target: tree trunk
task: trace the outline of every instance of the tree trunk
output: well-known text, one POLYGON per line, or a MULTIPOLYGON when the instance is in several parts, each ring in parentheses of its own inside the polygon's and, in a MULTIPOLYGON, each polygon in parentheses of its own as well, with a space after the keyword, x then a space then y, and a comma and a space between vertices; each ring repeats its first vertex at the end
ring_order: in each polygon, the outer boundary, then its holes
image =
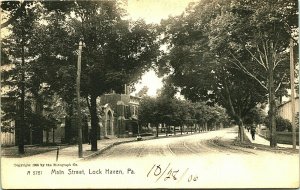
POLYGON ((159 124, 156 124, 156 137, 158 137, 159 124))
POLYGON ((181 136, 183 132, 182 125, 180 127, 181 136))
POLYGON ((208 131, 207 122, 205 122, 205 131, 208 131))
POLYGON ((224 85, 228 100, 228 105, 229 103, 230 110, 232 114, 235 118, 234 118, 238 123, 238 135, 241 143, 242 142, 244 141, 244 139, 243 124, 242 120, 240 116, 240 111, 238 115, 237 113, 233 106, 230 93, 227 83, 226 78, 224 78, 225 83, 224 84, 226 85, 224 85))
POLYGON ((20 110, 20 116, 19 133, 18 146, 18 150, 19 154, 23 154, 25 153, 24 146, 24 137, 25 119, 25 54, 24 45, 22 45, 22 62, 21 85, 20 110))
POLYGON ((95 95, 91 95, 91 114, 90 112, 91 116, 91 151, 97 151, 97 132, 98 122, 99 120, 97 114, 96 100, 97 96, 95 95))
POLYGON ((274 63, 271 59, 269 66, 270 64, 269 71, 269 78, 268 82, 269 82, 268 86, 269 94, 269 122, 271 126, 270 127, 270 146, 272 147, 276 147, 277 143, 276 132, 276 119, 275 121, 276 113, 276 108, 275 95, 274 80, 273 78, 274 74, 273 70, 274 66, 274 63))
POLYGON ((72 126, 73 110, 73 102, 65 102, 67 103, 66 110, 66 114, 67 114, 65 118, 65 140, 67 143, 71 143, 71 140, 73 136, 72 126))
POLYGON ((238 133, 239 139, 241 143, 244 142, 244 134, 243 127, 243 123, 242 119, 239 118, 238 127, 238 133))

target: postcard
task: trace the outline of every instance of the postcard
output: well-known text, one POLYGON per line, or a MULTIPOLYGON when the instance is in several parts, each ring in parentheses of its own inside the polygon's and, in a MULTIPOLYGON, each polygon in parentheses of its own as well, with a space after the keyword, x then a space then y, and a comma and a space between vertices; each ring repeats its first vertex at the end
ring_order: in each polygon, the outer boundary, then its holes
POLYGON ((227 1, 187 0, 100 0, 96 1, 1 1, 1 188, 6 189, 150 189, 165 188, 169 189, 194 188, 200 189, 267 188, 299 188, 299 94, 297 74, 299 70, 298 55, 298 2, 231 0, 227 1))

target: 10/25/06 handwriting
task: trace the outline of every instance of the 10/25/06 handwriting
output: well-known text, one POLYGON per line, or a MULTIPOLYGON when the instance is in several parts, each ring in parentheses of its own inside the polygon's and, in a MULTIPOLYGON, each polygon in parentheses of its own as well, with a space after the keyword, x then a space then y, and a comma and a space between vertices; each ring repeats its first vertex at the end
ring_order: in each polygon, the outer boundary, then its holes
POLYGON ((154 164, 149 171, 147 175, 148 178, 154 178, 157 183, 159 180, 168 181, 175 181, 179 182, 183 180, 187 182, 194 182, 198 181, 198 175, 193 174, 189 172, 189 168, 187 168, 183 170, 181 170, 177 168, 174 169, 171 165, 170 162, 169 164, 165 166, 160 164, 154 164))

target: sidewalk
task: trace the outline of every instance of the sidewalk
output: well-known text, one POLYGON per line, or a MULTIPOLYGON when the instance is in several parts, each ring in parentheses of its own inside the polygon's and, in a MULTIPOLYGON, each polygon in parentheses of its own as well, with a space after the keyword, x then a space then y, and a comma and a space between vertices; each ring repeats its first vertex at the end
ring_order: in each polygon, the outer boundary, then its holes
MULTIPOLYGON (((12 156, 12 158, 19 158, 27 160, 45 160, 54 162, 59 161, 74 162, 92 157, 99 154, 115 145, 117 145, 123 143, 138 141, 136 137, 130 137, 128 138, 122 138, 102 139, 97 141, 97 146, 98 150, 96 151, 91 151, 91 145, 90 145, 86 143, 82 145, 83 155, 82 159, 78 157, 78 145, 69 145, 46 147, 41 147, 32 145, 28 146, 25 147, 25 153, 27 153, 23 156, 18 157, 12 156)), ((12 150, 12 154, 16 154, 17 152, 17 146, 13 146, 15 147, 3 148, 12 150)), ((147 140, 155 138, 154 136, 147 136, 142 138, 142 140, 147 140)), ((3 154, 3 150, 1 150, 2 154, 3 154)))
MULTIPOLYGON (((69 161, 67 162, 83 160, 91 158, 116 145, 126 143, 133 142, 137 141, 137 137, 128 137, 126 138, 101 139, 97 141, 97 146, 98 150, 96 151, 91 151, 91 145, 85 144, 83 144, 83 158, 79 158, 78 155, 78 145, 68 146, 70 147, 59 149, 58 157, 58 161, 69 161)), ((55 150, 26 157, 28 158, 37 159, 45 159, 53 161, 56 161, 57 155, 57 149, 55 150)), ((165 134, 160 134, 158 138, 167 138, 178 137, 182 137, 187 135, 191 135, 191 133, 187 134, 180 135, 180 133, 176 134, 178 135, 171 135, 165 136, 165 134)), ((143 138, 142 136, 142 141, 154 139, 158 137, 152 136, 144 136, 143 138)), ((198 133, 194 133, 192 134, 196 134, 198 133)))
MULTIPOLYGON (((244 128, 244 132, 247 137, 251 143, 256 144, 264 145, 266 146, 270 146, 270 141, 269 141, 266 139, 262 137, 257 134, 255 136, 255 140, 252 140, 251 133, 249 132, 245 129, 244 128)), ((278 147, 283 148, 292 148, 292 145, 284 144, 277 144, 278 147)), ((297 149, 299 149, 299 146, 296 146, 297 149)))
MULTIPOLYGON (((1 150, 2 156, 6 157, 28 159, 35 160, 46 160, 54 162, 59 161, 64 161, 73 162, 86 159, 91 158, 116 145, 124 143, 133 142, 137 141, 137 137, 128 137, 126 138, 122 138, 102 139, 97 141, 97 145, 98 151, 91 151, 91 145, 86 143, 82 145, 83 153, 83 158, 78 158, 78 145, 73 145, 51 146, 46 146, 44 147, 32 145, 26 145, 25 150, 25 154, 21 156, 16 156, 18 151, 18 146, 10 147, 5 147, 1 149, 6 149, 7 152, 1 150)), ((186 133, 182 134, 178 133, 176 135, 172 134, 164 135, 166 134, 161 133, 158 138, 164 138, 181 137, 194 134, 199 134, 197 133, 190 133, 186 134, 186 133)), ((152 136, 144 136, 141 141, 155 139, 158 137, 152 136)))
MULTIPOLYGON (((86 143, 82 145, 83 153, 83 158, 79 158, 78 155, 78 145, 73 145, 66 148, 59 149, 58 152, 58 158, 57 155, 57 149, 55 150, 27 157, 28 158, 36 159, 40 160, 41 159, 45 159, 53 161, 57 161, 55 160, 62 161, 74 162, 92 157, 99 154, 115 145, 123 143, 132 142, 137 141, 136 137, 130 137, 128 138, 120 138, 106 139, 98 140, 97 142, 97 146, 98 150, 96 151, 91 151, 91 145, 90 145, 86 143)), ((149 136, 151 137, 143 137, 143 140, 145 140, 153 138, 153 136, 149 136)))

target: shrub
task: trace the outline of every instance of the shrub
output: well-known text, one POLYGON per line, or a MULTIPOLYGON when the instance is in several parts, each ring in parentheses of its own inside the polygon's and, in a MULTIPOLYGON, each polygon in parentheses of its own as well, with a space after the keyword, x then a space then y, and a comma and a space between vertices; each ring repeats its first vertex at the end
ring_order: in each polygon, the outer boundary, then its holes
MULTIPOLYGON (((282 118, 281 116, 277 116, 276 119, 276 131, 286 131, 284 130, 292 131, 292 126, 291 122, 287 119, 282 118)), ((270 128, 269 116, 267 117, 266 117, 264 122, 268 129, 269 128, 270 128)))

